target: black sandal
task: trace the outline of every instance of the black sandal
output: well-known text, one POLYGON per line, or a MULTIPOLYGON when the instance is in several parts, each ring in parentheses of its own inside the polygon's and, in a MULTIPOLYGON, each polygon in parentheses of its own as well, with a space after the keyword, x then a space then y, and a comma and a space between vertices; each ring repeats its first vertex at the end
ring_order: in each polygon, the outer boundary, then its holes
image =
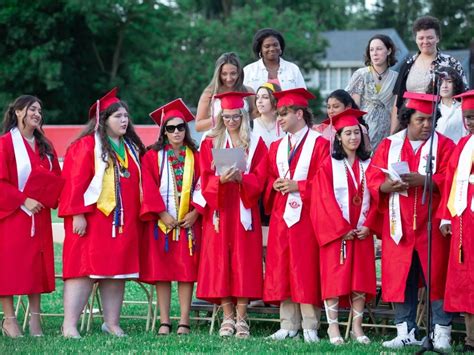
POLYGON ((177 334, 180 335, 189 335, 191 328, 189 325, 183 324, 179 324, 177 328, 177 334), (184 328, 189 330, 189 332, 185 332, 179 333, 179 328, 184 328))
POLYGON ((161 336, 165 336, 170 335, 170 334, 172 330, 172 325, 168 323, 160 323, 160 324, 157 335, 161 336), (166 327, 170 330, 169 331, 168 333, 160 333, 159 330, 162 327, 166 327))

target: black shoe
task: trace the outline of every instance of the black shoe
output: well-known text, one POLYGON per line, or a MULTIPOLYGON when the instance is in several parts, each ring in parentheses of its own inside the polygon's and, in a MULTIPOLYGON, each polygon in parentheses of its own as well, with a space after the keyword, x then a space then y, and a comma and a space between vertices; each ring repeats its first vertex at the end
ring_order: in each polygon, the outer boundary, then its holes
POLYGON ((474 346, 469 345, 465 344, 463 348, 463 352, 473 352, 474 354, 474 346))

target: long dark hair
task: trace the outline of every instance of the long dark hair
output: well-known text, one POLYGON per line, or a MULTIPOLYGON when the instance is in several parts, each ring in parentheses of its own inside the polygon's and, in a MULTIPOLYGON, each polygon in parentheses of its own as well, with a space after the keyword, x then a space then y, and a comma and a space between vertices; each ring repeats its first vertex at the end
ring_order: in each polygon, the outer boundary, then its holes
MULTIPOLYGON (((154 150, 158 152, 164 148, 168 142, 165 132, 166 123, 176 117, 170 117, 164 121, 160 128, 159 137, 157 141, 153 144, 148 147, 147 146, 147 150, 154 150)), ((198 150, 197 146, 194 140, 192 139, 189 127, 186 121, 184 119, 185 129, 185 136, 183 142, 183 144, 187 146, 194 152, 198 150)))
MULTIPOLYGON (((441 80, 451 79, 453 83, 453 96, 455 96, 464 92, 465 91, 464 84, 461 77, 457 71, 454 68, 450 67, 445 67, 440 70, 448 75, 446 79, 445 78, 441 79, 441 80)), ((436 95, 437 93, 436 83, 433 83, 433 81, 430 81, 430 83, 427 88, 426 93, 436 95)))
MULTIPOLYGON (((9 104, 6 110, 5 110, 2 128, 2 134, 5 134, 15 127, 18 127, 18 121, 21 119, 25 126, 26 121, 26 117, 29 107, 36 102, 38 102, 42 108, 43 106, 41 100, 34 96, 30 95, 22 95, 9 104), (25 116, 21 118, 16 116, 16 111, 26 109, 25 116)), ((52 144, 45 136, 42 127, 44 122, 43 115, 40 124, 40 128, 34 130, 33 134, 38 145, 40 156, 42 158, 48 157, 53 158, 54 154, 52 144)))
MULTIPOLYGON (((344 128, 340 128, 336 133, 336 139, 334 139, 332 157, 337 160, 342 160, 348 157, 343 148, 342 143, 337 137, 341 137, 342 132, 344 128)), ((366 148, 363 137, 362 130, 359 123, 359 126, 361 138, 360 143, 356 151, 356 155, 361 161, 365 161, 371 157, 371 152, 366 148)))
MULTIPOLYGON (((128 111, 128 107, 126 103, 122 101, 110 105, 107 109, 100 113, 99 120, 98 131, 102 146, 102 158, 104 162, 108 163, 107 157, 113 157, 116 155, 107 138, 106 127, 106 121, 110 116, 121 108, 123 108, 128 111)), ((124 137, 128 142, 134 145, 141 155, 145 152, 145 148, 141 140, 134 129, 131 119, 129 117, 129 122, 124 137)), ((95 119, 92 119, 81 133, 78 138, 79 139, 85 136, 94 134, 95 130, 95 119)))
MULTIPOLYGON (((326 104, 330 98, 336 99, 337 100, 343 104, 345 108, 349 107, 354 109, 359 110, 359 107, 354 100, 350 94, 346 91, 342 89, 338 89, 330 93, 326 99, 326 104)), ((358 119, 359 123, 364 126, 367 130, 369 129, 368 125, 365 121, 362 115, 358 119)))

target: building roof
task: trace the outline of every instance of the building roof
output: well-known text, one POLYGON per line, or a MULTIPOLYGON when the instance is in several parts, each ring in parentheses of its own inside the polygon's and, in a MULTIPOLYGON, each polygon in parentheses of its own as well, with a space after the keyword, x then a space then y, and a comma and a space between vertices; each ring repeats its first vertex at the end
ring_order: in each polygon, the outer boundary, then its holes
POLYGON ((377 34, 383 34, 389 36, 395 44, 397 52, 398 65, 409 53, 408 49, 395 29, 391 28, 387 28, 385 29, 361 30, 355 30, 333 31, 322 32, 322 36, 326 39, 328 44, 325 55, 322 60, 325 62, 364 62, 364 53, 368 40, 373 36, 377 34))

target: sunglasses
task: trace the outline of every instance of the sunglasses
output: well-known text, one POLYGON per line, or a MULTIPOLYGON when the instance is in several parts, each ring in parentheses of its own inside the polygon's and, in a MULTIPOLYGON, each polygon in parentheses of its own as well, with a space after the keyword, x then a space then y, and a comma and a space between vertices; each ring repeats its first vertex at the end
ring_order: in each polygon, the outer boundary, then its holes
POLYGON ((242 114, 237 114, 235 115, 222 115, 223 120, 228 121, 226 122, 234 121, 238 121, 242 118, 242 114))
POLYGON ((174 133, 176 129, 180 132, 181 132, 185 131, 185 127, 186 128, 184 123, 180 123, 182 124, 174 125, 166 125, 165 128, 166 132, 170 133, 174 133))

